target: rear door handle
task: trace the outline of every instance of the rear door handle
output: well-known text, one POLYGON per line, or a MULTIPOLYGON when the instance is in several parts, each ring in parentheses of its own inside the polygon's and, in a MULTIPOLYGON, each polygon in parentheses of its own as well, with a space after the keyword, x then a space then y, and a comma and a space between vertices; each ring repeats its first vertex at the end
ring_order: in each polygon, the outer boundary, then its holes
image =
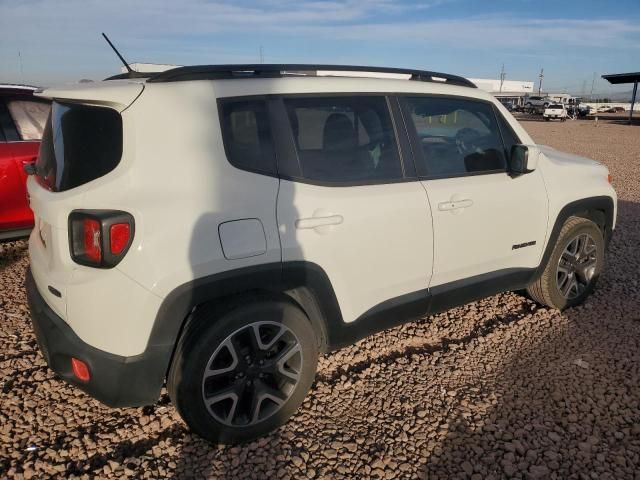
POLYGON ((461 209, 470 207, 473 205, 473 201, 469 199, 464 199, 460 200, 452 200, 444 202, 438 204, 438 209, 441 211, 447 211, 461 209))
POLYGON ((295 220, 295 225, 297 229, 315 229, 319 227, 327 226, 338 225, 342 224, 344 220, 342 215, 332 215, 328 216, 324 216, 305 218, 295 220))

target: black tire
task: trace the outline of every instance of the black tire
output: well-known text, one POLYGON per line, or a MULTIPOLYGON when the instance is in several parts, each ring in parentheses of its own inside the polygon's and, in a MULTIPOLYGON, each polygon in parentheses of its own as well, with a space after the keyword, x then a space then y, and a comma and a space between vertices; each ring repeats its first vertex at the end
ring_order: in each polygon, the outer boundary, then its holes
MULTIPOLYGON (((527 291, 533 300, 541 304, 560 310, 572 307, 582 303, 593 290, 604 265, 604 239, 601 231, 595 223, 587 219, 576 217, 570 217, 563 226, 553 251, 541 276, 534 282, 527 287, 527 291), (576 296, 570 299, 562 293, 559 285, 563 278, 559 266, 561 258, 572 241, 584 235, 588 235, 592 239, 594 244, 593 257, 596 262, 588 280, 584 279, 585 285, 580 284, 582 275, 573 273, 579 286, 575 287, 576 296)), ((572 265, 566 268, 572 269, 572 265)), ((576 261, 576 265, 581 265, 576 261)))
MULTIPOLYGON (((178 344, 167 380, 169 394, 178 412, 193 432, 214 443, 232 444, 246 442, 265 435, 282 425, 296 412, 309 390, 315 377, 318 357, 317 339, 308 318, 299 308, 285 301, 267 299, 241 303, 225 310, 215 307, 205 306, 196 311, 178 344), (258 413, 264 402, 274 412, 252 423, 248 411, 255 412, 254 402, 259 396, 254 390, 273 387, 276 383, 287 384, 285 377, 275 370, 286 367, 275 365, 277 355, 261 362, 272 362, 270 374, 258 373, 249 369, 259 370, 256 359, 247 366, 243 351, 258 357, 248 346, 246 350, 239 348, 245 336, 254 331, 253 326, 259 324, 258 336, 265 334, 265 328, 281 329, 299 345, 300 356, 295 358, 298 379, 285 387, 290 390, 281 397, 289 396, 279 405, 267 398, 257 401, 258 413), (210 385, 204 380, 205 370, 209 374, 220 356, 228 356, 227 361, 233 363, 230 349, 225 353, 222 349, 231 344, 238 352, 235 357, 236 368, 227 373, 214 375, 215 387, 226 391, 230 388, 240 392, 235 401, 230 399, 232 406, 217 402, 215 408, 229 408, 232 424, 226 424, 209 411, 204 399, 205 391, 210 385), (248 407, 246 416, 240 415, 244 406, 248 407), (243 375, 244 379, 238 379, 236 375, 243 375)), ((261 354, 267 351, 258 349, 254 336, 246 339, 261 354)), ((272 341, 265 337, 261 342, 272 341)), ((222 416, 228 418, 226 411, 222 416)))

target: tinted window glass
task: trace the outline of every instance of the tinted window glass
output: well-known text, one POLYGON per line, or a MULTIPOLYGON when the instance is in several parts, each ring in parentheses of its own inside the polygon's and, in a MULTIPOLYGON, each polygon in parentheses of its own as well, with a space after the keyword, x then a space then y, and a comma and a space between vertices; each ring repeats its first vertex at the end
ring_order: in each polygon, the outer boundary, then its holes
POLYGON ((113 170, 120 161, 122 153, 122 121, 118 112, 110 108, 58 103, 54 102, 44 130, 39 156, 36 164, 37 174, 42 183, 54 191, 68 190, 98 178, 113 170))
POLYGON ((310 180, 341 183, 358 182, 381 182, 402 178, 402 169, 390 115, 385 97, 342 97, 305 98, 290 98, 284 100, 291 124, 303 177, 310 180))
POLYGON ((275 156, 272 144, 267 112, 265 102, 260 100, 258 101, 227 101, 222 104, 222 112, 223 134, 227 155, 230 163, 239 168, 259 172, 276 174, 275 156))
POLYGON ((502 135, 503 142, 505 146, 505 153, 508 155, 513 145, 520 144, 521 142, 509 124, 500 112, 496 112, 496 114, 502 135))
POLYGON ((417 166, 419 175, 442 177, 501 170, 506 167, 504 148, 492 106, 487 103, 461 99, 430 97, 412 97, 406 99, 407 108, 414 124, 423 153, 422 158, 418 155, 417 166))
POLYGON ((11 117, 6 105, 2 99, 0 99, 0 129, 2 132, 1 138, 6 141, 19 141, 20 139, 12 118, 11 117))
POLYGON ((50 109, 50 105, 48 102, 32 100, 24 100, 14 99, 7 102, 8 109, 13 119, 21 139, 25 141, 36 141, 41 139, 45 123, 47 119, 50 109))

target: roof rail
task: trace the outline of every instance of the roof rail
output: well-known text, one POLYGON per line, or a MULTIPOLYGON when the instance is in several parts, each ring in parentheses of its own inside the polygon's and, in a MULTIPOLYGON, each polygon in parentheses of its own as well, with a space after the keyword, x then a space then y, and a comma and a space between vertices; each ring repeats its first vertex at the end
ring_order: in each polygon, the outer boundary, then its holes
POLYGON ((178 67, 151 76, 147 81, 157 83, 183 81, 252 78, 274 78, 286 76, 317 76, 319 71, 336 72, 360 72, 409 75, 411 80, 440 83, 476 88, 475 84, 469 80, 459 76, 435 72, 409 69, 344 65, 287 64, 229 64, 227 65, 207 65, 178 67))
POLYGON ((113 75, 104 79, 105 81, 112 80, 128 79, 139 78, 149 78, 155 75, 160 72, 139 72, 134 71, 130 72, 127 72, 113 75))

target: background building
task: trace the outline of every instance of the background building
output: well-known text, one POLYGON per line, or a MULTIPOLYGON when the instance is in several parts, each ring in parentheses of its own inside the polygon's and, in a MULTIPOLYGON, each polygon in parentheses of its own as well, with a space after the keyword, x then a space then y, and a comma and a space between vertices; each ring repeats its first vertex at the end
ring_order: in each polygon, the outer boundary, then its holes
POLYGON ((484 79, 469 78, 477 87, 490 93, 504 102, 511 102, 516 106, 523 106, 525 103, 525 97, 534 94, 534 82, 514 80, 484 79))

